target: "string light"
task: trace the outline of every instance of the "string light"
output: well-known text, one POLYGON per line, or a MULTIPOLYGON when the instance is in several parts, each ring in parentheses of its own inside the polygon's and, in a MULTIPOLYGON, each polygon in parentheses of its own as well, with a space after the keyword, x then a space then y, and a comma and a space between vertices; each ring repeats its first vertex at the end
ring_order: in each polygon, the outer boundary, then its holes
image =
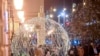
POLYGON ((52 10, 55 12, 58 10, 55 8, 52 10))
POLYGON ((83 4, 84 5, 86 5, 85 1, 83 4))
POLYGON ((55 16, 52 14, 50 14, 50 18, 53 18, 55 16))
POLYGON ((66 8, 63 8, 63 11, 66 11, 66 8))
POLYGON ((73 12, 77 11, 73 8, 72 11, 73 12))

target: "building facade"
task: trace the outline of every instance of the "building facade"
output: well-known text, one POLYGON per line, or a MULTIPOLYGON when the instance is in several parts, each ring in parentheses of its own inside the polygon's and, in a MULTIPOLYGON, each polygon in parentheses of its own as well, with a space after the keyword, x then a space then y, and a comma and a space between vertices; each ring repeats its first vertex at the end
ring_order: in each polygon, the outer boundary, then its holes
POLYGON ((8 18, 7 5, 7 0, 0 0, 0 56, 8 56, 9 54, 8 55, 9 51, 9 44, 10 46, 9 41, 9 37, 8 24, 8 18))
MULTIPOLYGON (((15 31, 17 31, 15 30, 19 28, 20 20, 18 19, 16 11, 13 5, 13 0, 0 0, 0 56, 11 56, 11 52, 9 51, 11 51, 10 47, 11 45, 12 33, 15 31)), ((24 0, 24 4, 23 8, 25 15, 25 20, 31 19, 31 18, 40 16, 40 17, 44 15, 43 12, 44 14, 44 0, 24 0)))

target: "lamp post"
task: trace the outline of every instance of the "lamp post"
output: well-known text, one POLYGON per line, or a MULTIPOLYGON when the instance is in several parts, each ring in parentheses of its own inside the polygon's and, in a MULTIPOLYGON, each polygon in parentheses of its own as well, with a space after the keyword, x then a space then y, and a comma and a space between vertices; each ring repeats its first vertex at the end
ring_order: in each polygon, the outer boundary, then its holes
POLYGON ((66 8, 64 8, 61 13, 57 16, 58 18, 58 22, 59 24, 62 16, 63 20, 63 26, 65 27, 66 18, 70 17, 68 16, 70 15, 66 14, 66 8))
MULTIPOLYGON (((64 7, 61 13, 57 16, 58 20, 57 20, 59 24, 61 23, 60 19, 61 20, 62 17, 63 19, 63 25, 65 28, 65 22, 67 17, 68 19, 69 15, 66 14, 66 10, 68 10, 64 7)), ((53 12, 56 13, 56 10, 58 12, 56 8, 53 8, 51 11, 50 15, 49 13, 49 18, 53 19, 51 18, 55 17, 55 13, 54 15, 53 12)), ((75 11, 75 10, 74 9, 74 11, 75 11)))
POLYGON ((60 25, 60 15, 56 16, 58 17, 58 22, 60 25))

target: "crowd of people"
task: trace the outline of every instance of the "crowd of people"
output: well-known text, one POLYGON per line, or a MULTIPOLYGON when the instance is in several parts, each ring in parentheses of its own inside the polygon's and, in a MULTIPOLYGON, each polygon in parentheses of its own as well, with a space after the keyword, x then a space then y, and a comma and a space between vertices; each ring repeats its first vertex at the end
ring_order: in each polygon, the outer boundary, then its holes
POLYGON ((68 51, 66 53, 62 48, 56 47, 46 46, 42 46, 40 45, 39 47, 35 47, 33 51, 31 49, 30 54, 30 56, 100 56, 100 44, 99 43, 97 44, 92 42, 87 44, 86 43, 84 44, 80 44, 76 46, 72 45, 68 51))
POLYGON ((30 53, 30 56, 67 56, 65 54, 65 50, 64 52, 63 48, 55 47, 48 46, 44 46, 40 45, 39 47, 36 47, 33 49, 34 48, 30 49, 29 55, 30 53))
POLYGON ((68 51, 68 55, 71 56, 100 56, 100 44, 99 43, 97 44, 92 42, 88 44, 84 43, 86 44, 80 44, 76 46, 71 46, 70 50, 68 51))
MULTIPOLYGON (((71 45, 69 50, 66 51, 66 50, 64 50, 65 48, 64 47, 52 46, 52 45, 39 45, 39 46, 34 46, 34 47, 29 48, 28 54, 29 54, 28 56, 100 56, 100 43, 94 43, 94 42, 91 42, 89 43, 88 41, 87 43, 81 43, 77 45, 71 45)), ((20 54, 20 56, 23 56, 23 54, 20 54)), ((12 55, 13 56, 13 55, 12 55)), ((27 56, 27 55, 26 56, 27 56)))
POLYGON ((95 44, 91 42, 92 43, 86 44, 80 44, 76 46, 71 46, 69 50, 66 52, 61 48, 57 47, 45 46, 40 45, 39 47, 35 47, 34 50, 32 48, 29 53, 30 55, 31 56, 100 56, 100 44, 95 44))
MULTIPOLYGON (((40 45, 37 47, 37 46, 34 46, 34 47, 29 48, 28 53, 29 55, 28 56, 100 56, 100 42, 98 43, 91 42, 90 43, 88 42, 88 43, 81 43, 77 45, 71 45, 69 50, 66 51, 64 47, 52 46, 52 45, 40 45)), ((23 54, 21 53, 20 56, 23 56, 23 54)), ((13 56, 13 55, 12 55, 13 56)), ((27 56, 27 55, 26 56, 27 56)))

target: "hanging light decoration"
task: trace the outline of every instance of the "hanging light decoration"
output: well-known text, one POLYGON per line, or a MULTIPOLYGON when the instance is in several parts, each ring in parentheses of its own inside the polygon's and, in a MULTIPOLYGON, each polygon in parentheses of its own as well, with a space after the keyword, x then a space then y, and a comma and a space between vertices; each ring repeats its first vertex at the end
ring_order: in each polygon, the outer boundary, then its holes
POLYGON ((23 7, 23 0, 13 0, 14 6, 16 10, 21 10, 23 7))
POLYGON ((83 4, 84 5, 86 5, 85 1, 83 4))
POLYGON ((52 10, 55 12, 58 10, 55 8, 52 10))
POLYGON ((63 11, 66 11, 66 8, 63 8, 63 11))
POLYGON ((25 19, 24 16, 24 11, 18 11, 17 13, 18 17, 21 22, 22 23, 23 23, 25 19))
POLYGON ((55 16, 52 14, 50 14, 50 18, 53 18, 55 16))

